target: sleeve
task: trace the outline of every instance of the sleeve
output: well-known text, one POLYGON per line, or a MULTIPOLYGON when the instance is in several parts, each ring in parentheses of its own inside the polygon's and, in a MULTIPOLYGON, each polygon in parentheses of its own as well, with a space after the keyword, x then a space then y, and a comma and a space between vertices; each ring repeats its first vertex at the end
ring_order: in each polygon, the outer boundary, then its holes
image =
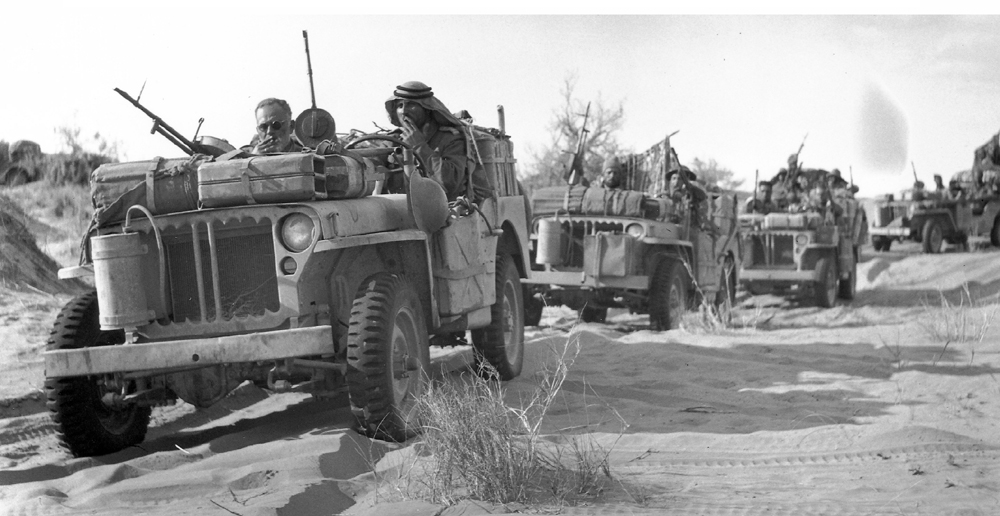
POLYGON ((428 168, 429 175, 440 183, 445 189, 448 199, 452 200, 465 194, 467 162, 468 160, 465 141, 460 134, 454 134, 440 129, 429 142, 416 147, 414 151, 428 168))

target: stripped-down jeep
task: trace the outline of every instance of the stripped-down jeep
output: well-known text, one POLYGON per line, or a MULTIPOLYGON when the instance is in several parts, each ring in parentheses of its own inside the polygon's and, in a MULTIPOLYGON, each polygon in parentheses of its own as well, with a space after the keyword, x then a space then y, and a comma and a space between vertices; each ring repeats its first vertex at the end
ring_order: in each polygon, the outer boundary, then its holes
POLYGON ((995 171, 986 171, 984 185, 976 185, 968 170, 954 174, 947 190, 929 191, 917 188, 902 191, 898 199, 892 194, 887 194, 876 199, 870 230, 875 251, 890 251, 893 241, 912 241, 919 242, 924 253, 932 254, 941 252, 944 242, 964 247, 972 239, 988 237, 993 246, 1000 246, 1000 181, 995 171))
MULTIPOLYGON (((819 307, 832 307, 838 298, 851 301, 855 295, 860 248, 867 239, 867 224, 865 212, 851 190, 843 189, 832 195, 830 202, 836 204, 839 209, 829 206, 822 212, 814 210, 788 212, 786 206, 775 206, 777 211, 740 214, 740 223, 745 243, 740 281, 743 288, 754 295, 771 293, 780 295, 799 294, 811 295, 819 307)), ((827 181, 828 172, 820 169, 806 169, 798 172, 812 183, 827 181)))
POLYGON ((632 312, 649 314, 651 328, 657 331, 678 328, 683 313, 701 300, 714 308, 731 306, 734 301, 740 252, 735 198, 710 189, 702 206, 695 205, 691 197, 673 198, 667 195, 669 177, 682 170, 668 139, 643 152, 621 158, 626 178, 619 189, 573 185, 542 188, 532 193, 532 273, 526 283, 527 325, 538 325, 544 305, 564 305, 578 310, 584 322, 604 322, 609 308, 627 308, 632 312))
POLYGON ((186 141, 191 158, 107 165, 93 173, 93 191, 100 210, 85 240, 82 265, 60 271, 64 278, 92 273, 96 290, 72 300, 57 318, 45 354, 47 402, 63 446, 76 456, 107 454, 143 441, 153 406, 182 400, 198 407, 210 407, 247 379, 275 391, 304 391, 322 397, 347 392, 360 431, 377 438, 401 440, 414 434, 415 399, 428 385, 430 343, 455 344, 455 335, 471 330, 474 357, 485 366, 480 370, 506 381, 520 374, 523 356, 523 304, 520 280, 528 270, 526 199, 518 193, 510 138, 504 133, 502 116, 499 130, 467 125, 461 128, 493 190, 478 204, 466 201, 436 207, 407 193, 382 194, 382 182, 391 174, 407 173, 408 185, 430 180, 401 158, 403 142, 390 134, 372 134, 320 152, 249 156, 220 139, 186 141), (428 222, 427 211, 443 214, 444 222, 428 222))

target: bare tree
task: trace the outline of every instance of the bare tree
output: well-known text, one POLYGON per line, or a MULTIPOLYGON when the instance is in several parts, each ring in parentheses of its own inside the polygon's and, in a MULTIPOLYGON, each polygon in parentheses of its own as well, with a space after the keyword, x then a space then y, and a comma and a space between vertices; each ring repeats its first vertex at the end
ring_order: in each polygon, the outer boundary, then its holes
MULTIPOLYGON (((541 187, 565 184, 563 178, 569 169, 580 138, 584 116, 588 102, 574 97, 577 78, 573 73, 565 78, 561 92, 563 104, 552 111, 552 120, 548 127, 552 138, 548 145, 532 153, 536 167, 521 181, 529 191, 541 187)), ((606 104, 599 94, 597 99, 592 101, 583 144, 584 176, 592 180, 599 175, 605 158, 619 153, 621 147, 616 137, 624 122, 624 110, 622 100, 612 105, 606 104)))
POLYGON ((695 157, 689 166, 690 168, 704 184, 717 186, 724 191, 732 191, 737 189, 744 183, 744 179, 733 179, 734 172, 718 164, 715 159, 710 159, 706 162, 695 157))

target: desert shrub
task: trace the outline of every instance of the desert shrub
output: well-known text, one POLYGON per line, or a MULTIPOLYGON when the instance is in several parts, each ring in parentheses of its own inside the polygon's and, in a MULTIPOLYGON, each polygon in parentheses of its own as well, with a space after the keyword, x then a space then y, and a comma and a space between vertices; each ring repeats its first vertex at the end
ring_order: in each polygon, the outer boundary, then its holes
POLYGON ((408 484, 394 489, 405 498, 420 498, 449 506, 462 499, 473 499, 499 504, 529 501, 535 494, 552 495, 564 500, 577 495, 593 495, 603 490, 602 479, 612 479, 608 458, 610 452, 585 436, 573 436, 560 443, 542 439, 541 428, 546 415, 556 398, 580 349, 578 339, 570 339, 562 350, 553 350, 554 359, 536 375, 536 387, 514 407, 506 404, 504 385, 492 379, 496 375, 467 373, 456 379, 438 383, 418 400, 422 429, 420 465, 411 464, 396 481, 408 484))
MULTIPOLYGON (((941 301, 935 306, 926 301, 922 304, 926 317, 921 318, 918 322, 926 334, 938 342, 943 343, 942 355, 949 344, 967 343, 973 345, 982 343, 1000 311, 1000 302, 996 301, 974 300, 967 282, 962 286, 957 303, 950 301, 943 291, 939 292, 941 301)), ((970 350, 974 358, 975 347, 970 350)))

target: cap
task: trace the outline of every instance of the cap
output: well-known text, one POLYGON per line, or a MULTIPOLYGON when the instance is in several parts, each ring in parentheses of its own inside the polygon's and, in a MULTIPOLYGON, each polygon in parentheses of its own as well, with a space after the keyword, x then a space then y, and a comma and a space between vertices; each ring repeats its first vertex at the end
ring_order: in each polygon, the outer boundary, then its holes
POLYGON ((408 81, 396 87, 394 95, 402 98, 415 100, 428 98, 433 96, 432 88, 423 83, 418 81, 408 81))

